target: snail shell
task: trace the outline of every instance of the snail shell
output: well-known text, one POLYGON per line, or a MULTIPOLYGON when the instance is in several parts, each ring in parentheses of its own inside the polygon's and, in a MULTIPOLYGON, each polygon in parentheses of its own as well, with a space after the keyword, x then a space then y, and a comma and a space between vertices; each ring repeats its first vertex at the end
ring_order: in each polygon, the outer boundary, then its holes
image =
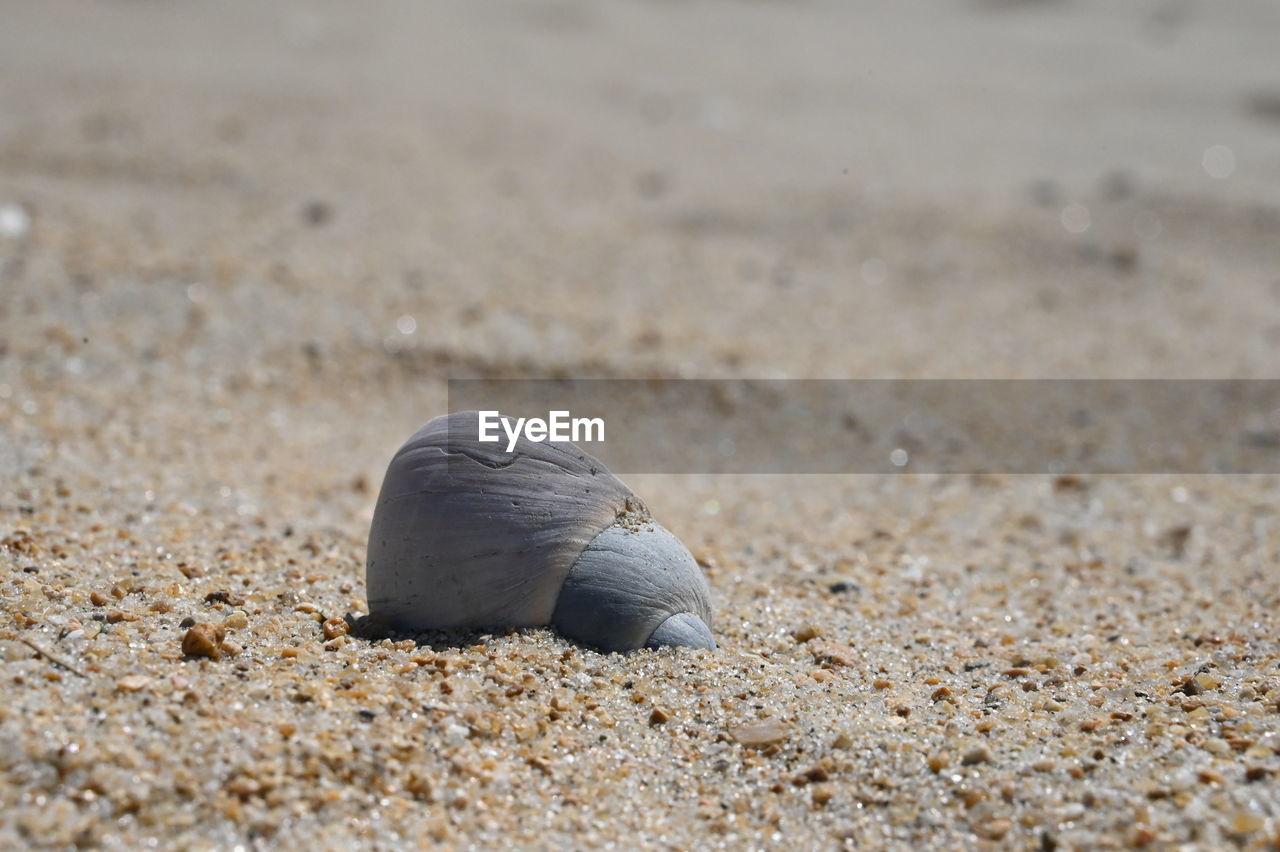
POLYGON ((568 442, 532 442, 521 436, 512 454, 505 451, 506 442, 483 443, 478 440, 478 412, 460 412, 432 419, 401 447, 390 463, 374 513, 368 546, 367 581, 370 614, 405 630, 494 628, 550 625, 570 639, 608 651, 675 645, 712 649, 710 593, 702 571, 683 544, 651 518, 645 505, 597 460, 568 442))

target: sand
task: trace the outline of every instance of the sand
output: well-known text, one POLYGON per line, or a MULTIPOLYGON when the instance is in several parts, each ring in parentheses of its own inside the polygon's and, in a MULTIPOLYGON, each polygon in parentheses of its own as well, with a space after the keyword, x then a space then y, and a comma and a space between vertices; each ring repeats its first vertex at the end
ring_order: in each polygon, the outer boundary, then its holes
POLYGON ((383 469, 400 442, 444 407, 448 376, 919 378, 1274 378, 1280 334, 1280 78, 1274 58, 1280 15, 1268 0, 1228 4, 1061 2, 841 3, 155 3, 49 1, 0 8, 0 798, 0 847, 611 848, 1263 848, 1280 843, 1280 504, 1275 476, 631 476, 626 481, 707 567, 719 650, 599 655, 544 630, 380 640, 344 633, 364 612, 364 542, 383 469), (191 624, 225 633, 217 659, 182 652, 191 624))

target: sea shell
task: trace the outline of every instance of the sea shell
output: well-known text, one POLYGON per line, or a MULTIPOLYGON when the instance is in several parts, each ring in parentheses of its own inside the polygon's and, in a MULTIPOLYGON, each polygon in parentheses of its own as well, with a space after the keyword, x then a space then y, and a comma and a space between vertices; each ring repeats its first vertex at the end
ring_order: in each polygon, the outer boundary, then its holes
POLYGON ((570 639, 608 651, 671 645, 712 649, 710 591, 701 569, 681 542, 653 520, 644 504, 597 460, 571 443, 519 439, 512 453, 505 444, 478 441, 478 413, 460 412, 432 419, 401 447, 390 463, 375 510, 368 546, 367 581, 370 615, 404 630, 448 630, 552 625, 570 639))

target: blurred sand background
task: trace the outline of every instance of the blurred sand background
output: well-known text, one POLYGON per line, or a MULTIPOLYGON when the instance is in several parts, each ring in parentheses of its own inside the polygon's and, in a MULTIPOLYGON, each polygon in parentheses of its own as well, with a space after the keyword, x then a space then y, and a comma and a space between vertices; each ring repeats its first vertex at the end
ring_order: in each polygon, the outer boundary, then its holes
POLYGON ((381 473, 399 442, 444 407, 446 377, 1275 378, 1280 335, 1280 7, 1269 0, 826 2, 263 3, 257 2, 0 2, 0 846, 320 847, 755 847, 1262 848, 1280 839, 1280 533, 1276 477, 633 477, 630 484, 706 565, 717 603, 717 653, 598 655, 541 630, 418 645, 325 636, 321 621, 364 612, 363 547, 381 473), (224 624, 242 653, 218 661, 182 658, 183 618, 224 624))

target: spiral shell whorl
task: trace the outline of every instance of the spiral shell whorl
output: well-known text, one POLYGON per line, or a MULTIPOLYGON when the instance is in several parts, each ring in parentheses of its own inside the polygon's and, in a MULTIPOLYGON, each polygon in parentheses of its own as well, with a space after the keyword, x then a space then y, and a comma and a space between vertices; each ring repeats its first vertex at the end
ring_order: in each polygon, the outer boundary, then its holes
POLYGON ((624 516, 593 539, 574 564, 561 589, 552 622, 560 632, 570 638, 608 651, 641 647, 651 643, 658 628, 678 615, 690 616, 672 624, 653 645, 680 644, 703 648, 716 648, 710 633, 709 589, 698 565, 683 545, 670 532, 652 521, 637 524, 624 516), (700 631, 689 632, 690 618, 703 626, 700 631), (675 630, 682 623, 686 629, 675 630))

